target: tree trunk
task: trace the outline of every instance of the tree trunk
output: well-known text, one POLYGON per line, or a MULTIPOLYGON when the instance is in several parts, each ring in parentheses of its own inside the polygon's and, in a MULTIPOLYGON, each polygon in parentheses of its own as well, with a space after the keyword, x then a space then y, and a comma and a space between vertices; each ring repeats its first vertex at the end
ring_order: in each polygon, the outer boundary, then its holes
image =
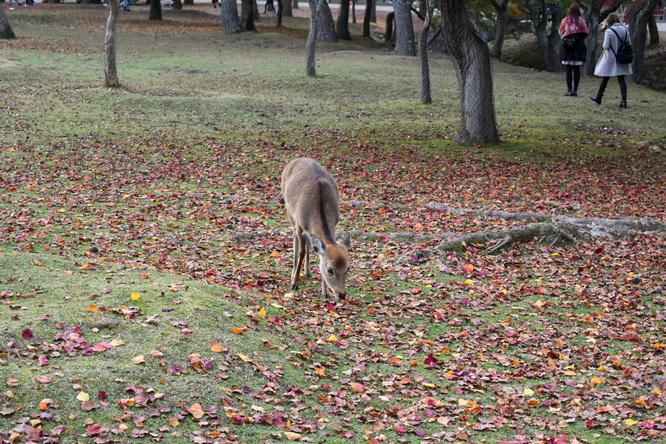
POLYGON ((654 13, 658 0, 644 0, 635 8, 630 24, 630 31, 633 51, 634 55, 632 67, 633 69, 633 80, 638 84, 644 84, 646 80, 645 62, 644 57, 647 38, 647 30, 649 22, 654 13))
POLYGON ((375 23, 377 23, 377 0, 376 0, 366 4, 366 8, 370 8, 370 22, 375 23))
POLYGON ((254 8, 255 0, 242 0, 241 7, 241 25, 243 30, 249 32, 255 32, 256 28, 254 24, 254 20, 255 14, 254 8))
POLYGON ((410 4, 410 0, 394 0, 394 5, 396 28, 396 38, 395 53, 399 55, 414 56, 416 53, 414 31, 410 4))
POLYGON ((291 0, 285 0, 287 1, 283 1, 283 16, 289 17, 293 17, 293 13, 292 4, 291 0))
POLYGON ((292 2, 292 9, 299 9, 299 5, 298 0, 291 0, 292 2))
POLYGON ((182 1, 180 0, 173 0, 173 3, 172 8, 175 10, 182 10, 182 1))
POLYGON ((318 42, 331 43, 336 41, 336 34, 335 23, 329 6, 327 0, 318 0, 319 5, 318 18, 319 29, 318 30, 318 42))
POLYGON ((241 32, 242 30, 240 22, 236 0, 220 0, 220 4, 221 14, 223 25, 226 34, 235 34, 241 32))
POLYGON ((186 5, 194 5, 194 0, 183 0, 183 3, 186 5))
POLYGON ((337 39, 344 40, 351 40, 351 36, 349 30, 348 24, 349 20, 349 8, 350 10, 349 0, 341 0, 339 18, 338 16, 336 32, 337 39))
POLYGON ((7 18, 3 8, 0 5, 0 39, 12 39, 17 38, 13 31, 7 18))
POLYGON ((421 65, 421 103, 426 104, 432 103, 429 65, 428 46, 428 39, 432 13, 432 10, 428 0, 424 0, 425 17, 423 25, 419 35, 419 44, 418 49, 421 65))
POLYGON ((493 58, 501 58, 504 40, 509 18, 509 13, 508 6, 509 0, 491 0, 491 2, 496 11, 496 23, 495 36, 490 54, 493 58))
POLYGON ((315 56, 315 52, 318 28, 318 15, 319 3, 326 0, 309 0, 310 14, 310 24, 308 37, 306 45, 306 73, 308 77, 316 77, 315 56))
POLYGON ((649 40, 649 46, 657 45, 660 41, 659 30, 657 25, 656 18, 653 13, 649 22, 648 27, 650 39, 649 40))
POLYGON ((441 18, 445 42, 455 62, 459 78, 459 86, 461 105, 461 126, 457 137, 464 143, 499 143, 499 138, 495 117, 493 97, 493 88, 490 59, 488 46, 476 33, 467 18, 466 10, 463 0, 441 0, 441 18))
POLYGON ((371 16, 371 12, 370 10, 372 5, 376 4, 376 0, 366 0, 366 7, 364 15, 363 28, 363 37, 367 37, 369 38, 371 37, 370 26, 371 16))
POLYGON ((561 66, 559 54, 561 39, 559 35, 559 28, 561 20, 563 17, 561 0, 550 1, 544 0, 528 0, 528 4, 537 39, 542 55, 544 69, 549 72, 557 72, 561 71, 561 66))
POLYGON ((356 24, 357 23, 356 10, 357 0, 352 0, 351 3, 352 21, 352 23, 356 24))
POLYGON ((104 47, 105 49, 105 86, 110 87, 116 87, 120 86, 117 75, 116 54, 116 27, 119 14, 119 0, 109 0, 108 14, 104 47))
POLYGON ((284 3, 283 0, 277 0, 278 7, 277 14, 277 22, 276 26, 279 28, 282 27, 282 20, 284 7, 284 3))
POLYGON ((151 0, 150 5, 149 20, 162 20, 162 14, 161 1, 159 0, 151 0))
POLYGON ((390 12, 387 16, 386 21, 386 26, 385 43, 392 43, 394 42, 394 38, 393 33, 395 13, 394 12, 390 12))
POLYGON ((597 59, 596 56, 596 51, 598 39, 598 32, 599 26, 607 17, 611 13, 616 11, 618 7, 622 4, 623 0, 613 0, 612 4, 602 10, 604 0, 591 0, 588 6, 587 12, 584 17, 588 28, 588 35, 586 41, 587 50, 584 74, 593 77, 597 59))

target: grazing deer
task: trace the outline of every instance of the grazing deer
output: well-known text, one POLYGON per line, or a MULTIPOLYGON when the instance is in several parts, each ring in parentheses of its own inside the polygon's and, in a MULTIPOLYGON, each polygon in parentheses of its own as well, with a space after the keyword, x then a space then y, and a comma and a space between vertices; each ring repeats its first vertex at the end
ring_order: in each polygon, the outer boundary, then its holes
POLYGON ((310 277, 309 247, 310 243, 320 259, 320 271, 322 275, 322 297, 329 298, 328 287, 341 301, 346 298, 345 282, 348 269, 348 249, 351 241, 350 234, 346 233, 339 245, 336 241, 336 226, 339 220, 339 194, 337 185, 333 177, 317 162, 308 158, 298 158, 290 162, 284 169, 282 174, 281 185, 286 208, 294 233, 293 247, 294 257, 291 281, 293 290, 297 290, 300 279, 300 271, 305 258, 306 277, 310 277))

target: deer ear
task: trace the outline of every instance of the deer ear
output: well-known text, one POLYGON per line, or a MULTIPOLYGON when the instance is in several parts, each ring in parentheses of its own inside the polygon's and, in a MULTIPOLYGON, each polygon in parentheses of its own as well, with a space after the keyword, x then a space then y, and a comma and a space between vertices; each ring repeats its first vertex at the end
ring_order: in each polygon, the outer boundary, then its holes
POLYGON ((316 254, 320 255, 324 255, 325 251, 325 249, 321 241, 316 235, 312 234, 310 240, 310 242, 316 254))
POLYGON ((350 245, 351 241, 351 237, 349 232, 346 232, 343 237, 340 243, 348 249, 350 245))

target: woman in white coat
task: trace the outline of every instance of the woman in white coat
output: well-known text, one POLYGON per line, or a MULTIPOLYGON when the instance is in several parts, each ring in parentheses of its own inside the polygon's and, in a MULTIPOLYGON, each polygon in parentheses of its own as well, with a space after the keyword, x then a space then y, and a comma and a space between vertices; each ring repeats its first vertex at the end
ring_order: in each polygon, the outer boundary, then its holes
POLYGON ((590 96, 590 99, 598 104, 601 104, 603 95, 610 77, 617 77, 620 85, 621 95, 621 99, 620 108, 627 108, 627 90, 625 76, 633 74, 631 64, 620 64, 616 59, 616 54, 620 45, 620 41, 625 39, 630 42, 630 38, 628 30, 621 24, 617 13, 611 13, 608 17, 606 21, 608 28, 605 32, 603 47, 604 51, 599 59, 595 68, 594 74, 603 78, 597 94, 590 96))

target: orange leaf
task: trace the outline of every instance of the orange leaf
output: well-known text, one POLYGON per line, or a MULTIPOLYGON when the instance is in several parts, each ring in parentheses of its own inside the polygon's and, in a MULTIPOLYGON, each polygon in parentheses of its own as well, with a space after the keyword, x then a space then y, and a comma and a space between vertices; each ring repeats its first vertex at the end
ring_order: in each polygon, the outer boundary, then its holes
POLYGON ((213 341, 211 344, 211 351, 213 352, 220 353, 223 351, 223 347, 217 342, 213 341))
POLYGON ((204 416, 204 412, 201 405, 198 403, 194 403, 188 410, 188 411, 195 419, 199 419, 203 417, 204 416))
POLYGON ((235 327, 232 329, 233 333, 234 333, 239 335, 243 333, 244 331, 245 330, 235 327))

